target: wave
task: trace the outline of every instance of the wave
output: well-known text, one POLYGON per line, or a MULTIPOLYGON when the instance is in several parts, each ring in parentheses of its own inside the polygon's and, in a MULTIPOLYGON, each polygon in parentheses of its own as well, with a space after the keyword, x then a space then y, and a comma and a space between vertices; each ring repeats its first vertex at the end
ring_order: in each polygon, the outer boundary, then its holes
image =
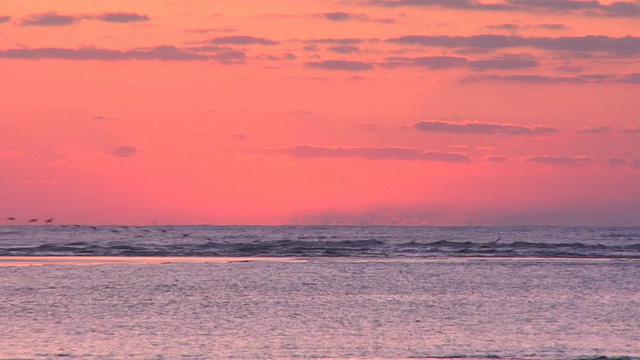
POLYGON ((372 238, 360 240, 339 240, 327 238, 310 240, 253 240, 246 242, 215 241, 208 239, 199 239, 164 242, 127 240, 109 241, 83 241, 55 242, 29 245, 0 247, 0 256, 49 256, 72 255, 103 256, 240 256, 331 257, 517 257, 568 258, 599 258, 640 259, 640 244, 617 245, 587 244, 578 242, 553 244, 540 242, 520 241, 506 243, 438 240, 430 242, 411 241, 398 243, 372 238))

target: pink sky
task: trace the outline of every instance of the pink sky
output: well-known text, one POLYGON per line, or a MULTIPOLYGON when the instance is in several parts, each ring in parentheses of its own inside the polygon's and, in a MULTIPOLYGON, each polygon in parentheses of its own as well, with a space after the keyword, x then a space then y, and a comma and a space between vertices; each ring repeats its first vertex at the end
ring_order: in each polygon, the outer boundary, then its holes
POLYGON ((273 224, 592 225, 640 225, 640 1, 500 0, 327 0, 117 1, 7 0, 0 7, 0 224, 25 224, 29 218, 55 218, 58 224, 273 224))

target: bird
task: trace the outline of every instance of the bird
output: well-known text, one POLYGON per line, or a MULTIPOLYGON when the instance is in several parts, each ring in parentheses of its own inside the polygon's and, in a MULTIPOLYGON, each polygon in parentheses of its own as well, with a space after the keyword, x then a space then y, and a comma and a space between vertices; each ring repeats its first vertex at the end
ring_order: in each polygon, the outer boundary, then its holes
POLYGON ((36 218, 32 218, 34 219, 31 219, 27 222, 30 223, 34 223, 38 222, 38 219, 36 218))
POLYGON ((51 225, 52 224, 54 220, 53 218, 48 218, 50 219, 45 220, 45 224, 47 225, 51 225))
POLYGON ((10 221, 14 221, 15 219, 15 217, 7 217, 6 220, 10 221))

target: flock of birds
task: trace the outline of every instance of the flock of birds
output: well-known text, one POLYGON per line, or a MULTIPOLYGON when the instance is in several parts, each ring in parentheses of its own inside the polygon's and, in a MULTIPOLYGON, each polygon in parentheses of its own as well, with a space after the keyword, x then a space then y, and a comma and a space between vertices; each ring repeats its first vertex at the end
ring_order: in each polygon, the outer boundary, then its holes
MULTIPOLYGON (((51 225, 53 224, 54 218, 49 218, 45 220, 44 221, 45 225, 51 225)), ((40 220, 36 218, 32 218, 27 221, 27 223, 34 224, 34 223, 38 223, 40 220)), ((17 220, 16 219, 15 217, 7 217, 6 220, 9 221, 13 222, 17 220)))

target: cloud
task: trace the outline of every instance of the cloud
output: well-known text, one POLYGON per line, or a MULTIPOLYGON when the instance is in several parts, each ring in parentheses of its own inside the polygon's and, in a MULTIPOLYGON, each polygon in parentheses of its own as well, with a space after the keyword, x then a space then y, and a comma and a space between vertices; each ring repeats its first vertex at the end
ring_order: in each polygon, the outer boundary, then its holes
POLYGON ((496 81, 515 82, 541 84, 572 83, 615 83, 636 84, 640 84, 640 73, 632 74, 587 74, 572 76, 563 76, 527 75, 509 75, 505 76, 501 75, 473 75, 463 78, 462 82, 496 81), (639 81, 635 81, 636 77, 639 81))
POLYGON ((363 14, 359 14, 343 12, 332 12, 328 13, 321 14, 327 20, 340 22, 354 20, 365 21, 369 20, 368 16, 363 14))
POLYGON ((487 4, 473 0, 370 0, 369 4, 388 7, 419 6, 425 6, 423 7, 433 6, 465 10, 512 10, 517 8, 508 4, 493 3, 487 4))
POLYGON ((568 13, 576 12, 581 15, 612 17, 635 17, 640 16, 640 6, 637 2, 623 1, 616 1, 609 4, 604 4, 599 1, 593 0, 510 0, 500 3, 489 3, 473 0, 369 0, 367 4, 388 7, 437 7, 462 10, 497 11, 527 11, 538 10, 551 12, 568 13))
MULTIPOLYGON (((367 41, 366 39, 354 38, 323 38, 321 39, 309 39, 304 41, 305 43, 312 44, 331 44, 346 45, 361 44, 367 41)), ((373 39, 372 41, 378 41, 373 39)))
POLYGON ((11 17, 9 16, 0 16, 0 24, 6 23, 10 21, 11 19, 11 17))
POLYGON ((529 162, 534 162, 547 164, 561 166, 575 166, 592 164, 595 160, 593 158, 585 156, 571 157, 549 156, 547 155, 543 155, 539 156, 534 156, 524 159, 529 162))
POLYGON ((608 165, 613 166, 620 166, 628 164, 626 163, 628 162, 624 159, 618 158, 608 158, 607 161, 608 165))
POLYGON ((221 52, 233 50, 233 48, 224 46, 210 45, 206 45, 202 46, 196 46, 185 48, 185 50, 199 52, 221 52))
POLYGON ((517 24, 514 24, 508 23, 506 24, 501 24, 485 26, 485 28, 495 30, 500 30, 513 31, 520 30, 521 26, 517 24))
POLYGON ((290 53, 286 53, 278 55, 273 54, 269 53, 264 53, 266 54, 261 54, 255 57, 262 60, 277 61, 295 60, 296 58, 295 54, 290 53))
POLYGON ((186 30, 187 32, 194 33, 202 33, 221 32, 225 33, 226 32, 235 32, 239 30, 235 28, 197 28, 195 29, 190 29, 186 30))
POLYGON ((135 156, 138 152, 138 151, 135 147, 127 146, 121 146, 116 148, 109 152, 111 154, 118 157, 131 157, 135 156))
POLYGON ((612 55, 623 56, 640 54, 640 37, 629 36, 623 37, 595 36, 591 35, 578 37, 524 37, 513 35, 506 35, 484 34, 486 35, 462 36, 443 36, 411 35, 392 38, 385 40, 390 43, 405 45, 419 45, 427 47, 437 47, 466 49, 470 48, 484 51, 511 48, 533 48, 552 51, 586 53, 600 53, 612 55))
POLYGON ((480 60, 469 61, 468 66, 475 70, 504 69, 515 69, 536 67, 539 66, 539 62, 529 55, 516 55, 506 54, 496 58, 480 60))
POLYGON ((316 17, 320 17, 327 20, 337 22, 355 21, 370 22, 376 22, 386 24, 391 24, 395 22, 395 20, 391 18, 371 18, 365 14, 361 14, 344 12, 329 12, 316 15, 316 17))
POLYGON ((413 128, 419 131, 428 132, 442 132, 462 134, 496 134, 519 135, 529 135, 527 136, 554 134, 559 132, 558 130, 550 127, 536 126, 528 126, 508 124, 508 125, 489 123, 474 122, 466 123, 458 123, 439 121, 421 121, 413 124, 413 128))
POLYGON ((610 4, 604 4, 599 1, 586 1, 582 0, 578 1, 568 0, 509 0, 508 3, 515 5, 522 9, 536 9, 550 11, 567 12, 579 10, 584 14, 594 16, 619 17, 633 17, 640 16, 640 6, 636 3, 631 2, 617 1, 610 4))
POLYGON ((360 50, 357 46, 349 45, 336 45, 334 46, 328 47, 328 50, 334 52, 344 54, 358 53, 360 50))
POLYGON ((510 160, 510 158, 505 156, 497 155, 493 155, 495 156, 489 156, 485 158, 487 161, 494 162, 505 162, 510 160))
POLYGON ((222 64, 226 65, 230 65, 245 64, 247 59, 245 52, 237 50, 233 50, 231 51, 221 52, 211 56, 210 58, 222 64))
POLYGON ((69 49, 61 48, 52 48, 16 49, 0 50, 0 58, 25 59, 55 59, 78 60, 96 60, 109 61, 132 60, 151 60, 174 61, 181 61, 208 60, 213 57, 205 55, 187 51, 171 46, 158 46, 151 48, 135 49, 123 51, 117 50, 90 48, 69 49))
POLYGON ((622 133, 627 134, 640 135, 640 128, 625 128, 620 130, 622 133))
POLYGON ((605 127, 592 128, 586 127, 579 130, 579 132, 589 134, 608 134, 612 133, 612 128, 608 126, 603 126, 605 127))
POLYGON ((305 67, 329 70, 359 71, 371 70, 374 68, 372 64, 358 61, 336 60, 324 60, 326 61, 313 62, 309 62, 305 63, 305 67))
POLYGON ((410 148, 391 147, 375 148, 354 147, 350 148, 342 147, 320 147, 308 145, 301 145, 281 149, 263 150, 262 153, 271 153, 287 155, 298 158, 341 158, 345 157, 360 158, 372 160, 397 160, 420 161, 435 161, 461 163, 470 162, 470 157, 464 154, 458 153, 436 152, 426 152, 418 149, 410 148))
POLYGON ((535 27, 536 27, 549 30, 565 30, 569 28, 566 25, 562 24, 553 23, 549 23, 547 24, 543 24, 535 25, 535 27))
POLYGON ((105 13, 94 15, 63 15, 53 12, 47 12, 49 13, 35 14, 23 19, 19 23, 20 26, 64 26, 73 25, 83 20, 90 20, 95 19, 106 22, 115 23, 146 22, 150 20, 148 16, 134 13, 121 12, 105 13))
POLYGON ((391 68, 411 66, 418 67, 425 67, 431 69, 445 69, 465 66, 467 63, 467 58, 462 57, 444 56, 429 56, 427 57, 419 57, 415 58, 403 57, 389 57, 380 65, 391 68))
POLYGON ((214 44, 219 44, 226 45, 224 44, 233 45, 275 45, 279 43, 279 42, 263 38, 256 37, 250 36, 245 36, 239 35, 237 36, 225 36, 213 38, 206 41, 207 43, 214 44))
POLYGON ((624 83, 635 84, 640 84, 640 73, 633 73, 629 74, 626 74, 622 76, 621 75, 620 82, 624 83))
POLYGON ((75 24, 82 20, 84 16, 61 15, 51 12, 33 15, 23 19, 19 23, 20 26, 66 26, 75 24))
POLYGON ((118 12, 113 13, 105 13, 95 16, 95 18, 105 22, 118 23, 143 22, 149 21, 151 19, 146 15, 142 15, 134 13, 118 12))
POLYGON ((393 68, 402 66, 423 67, 431 69, 443 69, 464 67, 468 67, 474 70, 505 69, 514 69, 535 67, 539 66, 539 62, 529 55, 523 54, 519 55, 511 54, 507 54, 497 57, 479 60, 470 60, 464 57, 448 56, 435 56, 411 58, 407 57, 387 57, 381 66, 393 68))

